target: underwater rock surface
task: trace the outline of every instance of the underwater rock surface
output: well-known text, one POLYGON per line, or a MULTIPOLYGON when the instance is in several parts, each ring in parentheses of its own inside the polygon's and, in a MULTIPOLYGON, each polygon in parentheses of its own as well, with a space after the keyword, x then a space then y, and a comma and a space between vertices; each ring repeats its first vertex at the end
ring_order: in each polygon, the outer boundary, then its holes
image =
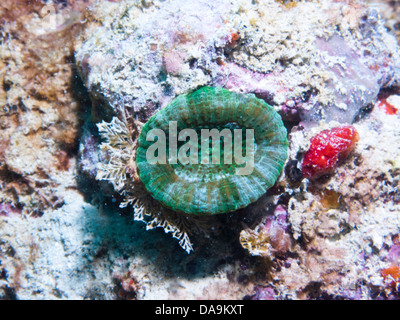
MULTIPOLYGON (((176 0, 162 2, 153 1, 144 9, 134 2, 122 2, 107 6, 108 15, 102 15, 100 19, 101 27, 89 31, 77 53, 76 58, 86 85, 102 105, 98 107, 101 114, 120 114, 124 108, 131 109, 140 120, 149 118, 147 112, 163 107, 176 96, 206 85, 219 86, 242 93, 254 93, 270 102, 285 118, 317 121, 323 119, 351 123, 360 109, 375 101, 381 87, 399 86, 400 74, 399 48, 394 37, 387 32, 376 8, 359 3, 348 3, 339 1, 301 2, 287 8, 278 1, 223 1, 211 2, 203 0, 194 3, 176 0)), ((97 10, 104 10, 104 2, 97 10)))
POLYGON ((400 169, 400 51, 398 41, 399 6, 393 1, 380 1, 372 6, 360 1, 186 1, 182 0, 108 1, 39 1, 5 1, 0 4, 0 217, 0 299, 392 299, 399 299, 400 169), (198 217, 168 210, 151 197, 138 178, 135 157, 137 141, 144 123, 178 97, 206 86, 216 87, 243 94, 251 93, 270 104, 281 116, 288 133, 289 157, 277 182, 257 201, 233 213, 198 217), (302 176, 301 165, 314 136, 348 124, 357 130, 359 138, 342 161, 336 162, 321 176, 312 179, 302 176), (47 24, 48 12, 55 14, 55 25, 47 24))

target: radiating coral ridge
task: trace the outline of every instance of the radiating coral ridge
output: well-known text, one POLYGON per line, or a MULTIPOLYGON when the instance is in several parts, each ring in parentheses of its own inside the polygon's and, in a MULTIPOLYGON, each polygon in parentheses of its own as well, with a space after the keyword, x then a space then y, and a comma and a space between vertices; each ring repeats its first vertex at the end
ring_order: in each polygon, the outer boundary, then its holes
POLYGON ((269 105, 252 94, 239 94, 222 88, 204 87, 197 91, 179 96, 168 105, 153 115, 143 127, 138 140, 138 147, 136 153, 136 165, 140 179, 153 198, 174 211, 197 215, 209 215, 230 212, 245 207, 259 198, 274 184, 281 172, 287 157, 288 142, 286 129, 279 114, 269 105), (155 138, 153 132, 164 132, 166 145, 157 149, 155 162, 149 158, 156 142, 160 143, 164 135, 155 138), (165 152, 164 163, 161 153, 165 152), (205 132, 211 135, 204 136, 205 132), (170 136, 173 131, 175 136, 170 136))

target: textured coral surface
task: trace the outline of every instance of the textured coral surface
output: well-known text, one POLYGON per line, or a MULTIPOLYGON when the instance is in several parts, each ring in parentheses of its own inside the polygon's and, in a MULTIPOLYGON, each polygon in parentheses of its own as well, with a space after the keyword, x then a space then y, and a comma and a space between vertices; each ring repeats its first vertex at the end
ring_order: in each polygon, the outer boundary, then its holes
POLYGON ((324 174, 329 173, 345 159, 354 148, 360 136, 353 126, 345 126, 343 127, 337 127, 330 130, 324 130, 319 133, 310 140, 310 147, 304 155, 302 165, 302 172, 305 177, 309 179, 314 179, 324 174))
POLYGON ((372 4, 362 1, 242 1, 132 0, 112 1, 88 0, 44 1, 2 0, 0 7, 0 299, 399 299, 400 233, 400 91, 399 6, 397 1, 380 0, 372 4), (204 86, 221 87, 240 93, 252 93, 272 106, 282 117, 288 133, 289 157, 278 180, 258 201, 233 213, 193 218, 173 211, 166 214, 140 183, 135 164, 136 143, 144 123, 176 97, 204 86), (349 125, 359 134, 347 133, 344 143, 336 134, 325 136, 349 125), (322 166, 321 174, 308 174, 305 169, 312 162, 322 166), (318 152, 310 160, 306 153, 317 145, 318 152))
MULTIPOLYGON (((138 148, 136 154, 136 162, 140 179, 154 198, 173 210, 189 214, 202 215, 231 212, 247 206, 261 197, 265 191, 274 185, 282 170, 287 157, 287 132, 280 117, 273 108, 253 95, 242 95, 219 88, 205 87, 188 95, 180 96, 165 108, 155 114, 143 127, 138 142, 138 148), (170 130, 171 120, 177 124, 175 137, 169 134, 168 146, 179 141, 177 133, 185 129, 196 130, 200 133, 207 127, 222 130, 228 130, 230 137, 226 136, 224 146, 217 151, 213 145, 204 148, 203 138, 199 133, 195 147, 189 148, 192 158, 189 163, 183 164, 177 158, 173 165, 170 161, 155 165, 147 161, 147 154, 152 143, 148 141, 147 135, 151 130, 158 129, 170 130), (252 161, 248 163, 240 163, 238 155, 242 156, 243 150, 247 153, 252 152, 252 161), (257 145, 252 150, 246 149, 249 143, 257 145), (250 129, 254 137, 250 140, 246 129, 250 129), (225 162, 225 155, 230 155, 230 159, 225 162), (236 137, 238 131, 240 135, 240 143, 236 137), (245 142, 241 137, 246 134, 245 142), (229 142, 229 148, 225 145, 229 142), (204 158, 208 161, 204 164, 204 158)), ((165 150, 164 156, 180 158, 181 149, 173 155, 165 150)))

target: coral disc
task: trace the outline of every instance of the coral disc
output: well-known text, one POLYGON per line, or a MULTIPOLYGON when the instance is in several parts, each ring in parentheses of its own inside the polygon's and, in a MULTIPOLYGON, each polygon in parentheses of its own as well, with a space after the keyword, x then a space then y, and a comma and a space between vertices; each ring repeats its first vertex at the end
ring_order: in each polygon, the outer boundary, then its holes
POLYGON ((245 95, 228 91, 222 88, 204 87, 192 93, 179 96, 168 105, 153 115, 143 127, 139 137, 136 155, 136 161, 139 177, 151 195, 165 206, 175 211, 199 215, 208 215, 229 212, 242 208, 255 201, 271 187, 279 176, 286 160, 288 147, 287 132, 279 115, 272 107, 252 94, 245 95), (151 139, 148 136, 155 128, 166 133, 166 148, 153 153, 158 157, 162 151, 166 152, 166 163, 155 163, 149 160, 149 152, 162 137, 151 139), (202 144, 203 131, 213 130, 217 129, 219 133, 226 132, 233 132, 234 139, 228 140, 229 136, 219 136, 218 141, 206 140, 208 145, 202 144), (185 139, 179 135, 178 141, 171 134, 171 123, 176 125, 176 132, 184 132, 186 128, 198 136, 199 140, 185 139), (185 164, 176 158, 182 154, 198 159, 198 163, 190 162, 185 164), (243 156, 242 161, 233 156, 238 151, 243 156), (219 161, 213 162, 212 154, 219 154, 219 161), (202 156, 209 159, 209 164, 202 162, 202 156), (242 174, 238 174, 239 169, 243 169, 242 174), (253 136, 246 134, 253 131, 253 136), (229 156, 233 159, 230 163, 229 156), (240 142, 237 138, 243 138, 240 142))

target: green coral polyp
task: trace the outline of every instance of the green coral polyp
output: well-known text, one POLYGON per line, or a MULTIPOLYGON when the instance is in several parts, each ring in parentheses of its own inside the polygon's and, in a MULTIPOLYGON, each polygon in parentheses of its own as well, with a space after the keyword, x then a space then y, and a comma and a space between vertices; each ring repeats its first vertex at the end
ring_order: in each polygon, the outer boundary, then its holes
MULTIPOLYGON (((222 88, 204 87, 192 93, 179 96, 168 105, 153 115, 143 127, 139 137, 136 155, 136 161, 139 177, 151 195, 166 207, 175 211, 198 215, 208 215, 229 212, 245 207, 266 193, 267 189, 274 185, 282 170, 287 157, 288 142, 287 137, 287 132, 279 115, 270 105, 251 94, 239 94, 222 88), (147 156, 148 149, 154 142, 146 140, 148 132, 153 129, 160 129, 168 133, 170 121, 176 121, 178 131, 188 128, 200 132, 202 128, 219 129, 242 129, 244 138, 245 129, 254 129, 254 164, 251 174, 245 175, 237 175, 235 169, 242 166, 234 161, 230 164, 222 161, 218 164, 201 164, 163 163, 149 163, 147 156)), ((224 148, 220 147, 220 159, 224 159, 224 148)), ((242 154, 246 155, 246 142, 244 140, 242 154)), ((205 151, 198 145, 199 156, 205 151)), ((170 142, 167 138, 167 149, 170 142)))

